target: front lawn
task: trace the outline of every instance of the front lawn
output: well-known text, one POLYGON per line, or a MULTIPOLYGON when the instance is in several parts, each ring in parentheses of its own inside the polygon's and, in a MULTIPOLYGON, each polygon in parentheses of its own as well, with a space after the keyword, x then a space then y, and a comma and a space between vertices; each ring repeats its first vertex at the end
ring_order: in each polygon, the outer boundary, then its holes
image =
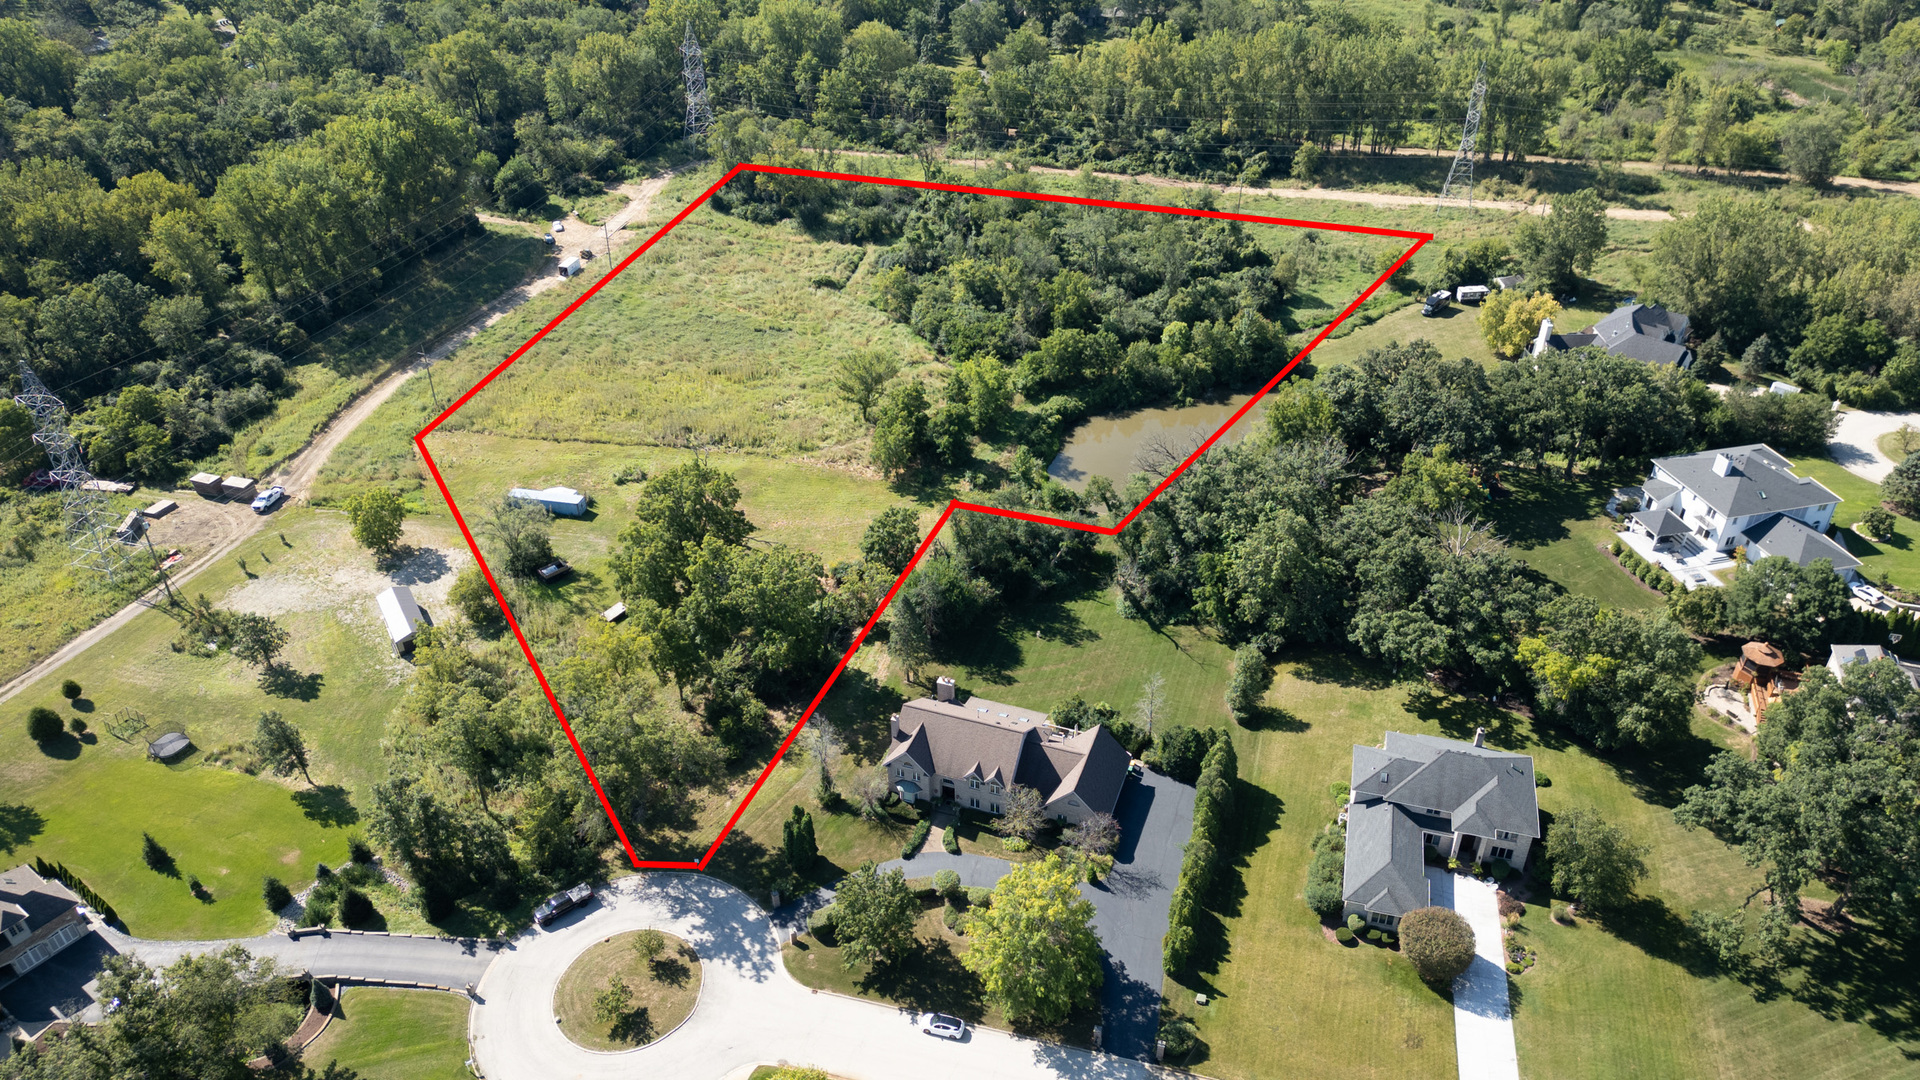
POLYGON ((363 1080, 469 1080, 466 1067, 469 1002, 461 996, 441 992, 355 987, 342 991, 335 1016, 323 1033, 307 1048, 303 1060, 324 1070, 330 1062, 354 1071, 363 1080))
POLYGON ((1864 513, 1880 504, 1879 486, 1858 476, 1826 457, 1791 457, 1797 474, 1813 478, 1831 490, 1843 500, 1836 509, 1833 522, 1849 551, 1862 562, 1861 573, 1876 582, 1886 579, 1896 586, 1911 591, 1920 591, 1920 523, 1903 516, 1896 516, 1894 535, 1876 542, 1863 537, 1851 528, 1864 513))

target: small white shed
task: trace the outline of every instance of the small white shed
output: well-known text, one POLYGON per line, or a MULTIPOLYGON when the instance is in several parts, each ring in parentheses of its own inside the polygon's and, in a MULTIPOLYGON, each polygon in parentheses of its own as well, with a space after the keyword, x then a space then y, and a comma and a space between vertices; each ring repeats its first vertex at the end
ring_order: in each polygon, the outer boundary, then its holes
POLYGON ((569 487, 556 486, 542 489, 512 488, 508 494, 510 498, 536 503, 558 516, 579 517, 586 513, 588 500, 585 495, 569 487))
POLYGON ((410 648, 419 626, 425 621, 421 610, 407 587, 394 586, 377 594, 376 602, 386 628, 394 655, 401 656, 410 648))
POLYGON ((571 277, 582 273, 582 261, 578 255, 572 255, 561 261, 559 265, 559 272, 562 277, 571 277))

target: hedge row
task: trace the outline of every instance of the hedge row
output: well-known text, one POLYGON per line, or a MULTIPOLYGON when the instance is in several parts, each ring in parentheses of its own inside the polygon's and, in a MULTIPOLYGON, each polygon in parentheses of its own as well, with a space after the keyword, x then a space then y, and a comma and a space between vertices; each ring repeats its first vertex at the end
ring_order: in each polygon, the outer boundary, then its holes
POLYGON ((50 863, 37 856, 33 863, 33 870, 43 878, 58 880, 79 897, 85 904, 109 923, 119 923, 120 919, 112 906, 87 886, 83 880, 59 863, 50 863))
POLYGON ((1232 802, 1232 787, 1237 778, 1237 757, 1230 736, 1224 731, 1212 731, 1213 743, 1205 755, 1198 778, 1192 836, 1185 848, 1181 870, 1169 909, 1169 929, 1163 940, 1163 968, 1170 975, 1182 971, 1191 955, 1197 918, 1213 880, 1219 847, 1232 802))
POLYGON ((1669 595, 1685 590, 1685 586, 1663 567, 1650 563, 1617 539, 1611 543, 1610 549, 1624 569, 1649 586, 1669 595))
POLYGON ((1315 854, 1309 866, 1304 896, 1309 907, 1324 920, 1332 918, 1344 908, 1344 833, 1336 823, 1325 828, 1315 837, 1312 845, 1315 854))
POLYGON ((904 859, 913 858, 929 835, 931 826, 930 820, 923 818, 915 826, 901 850, 901 857, 904 859))

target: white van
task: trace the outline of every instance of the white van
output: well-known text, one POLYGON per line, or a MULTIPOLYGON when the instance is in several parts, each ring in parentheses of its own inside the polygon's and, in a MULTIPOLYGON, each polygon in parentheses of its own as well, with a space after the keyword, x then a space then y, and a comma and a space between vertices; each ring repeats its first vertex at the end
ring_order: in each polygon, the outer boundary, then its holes
POLYGON ((566 277, 576 276, 582 272, 582 261, 578 255, 573 255, 561 261, 559 265, 559 272, 561 276, 566 277))

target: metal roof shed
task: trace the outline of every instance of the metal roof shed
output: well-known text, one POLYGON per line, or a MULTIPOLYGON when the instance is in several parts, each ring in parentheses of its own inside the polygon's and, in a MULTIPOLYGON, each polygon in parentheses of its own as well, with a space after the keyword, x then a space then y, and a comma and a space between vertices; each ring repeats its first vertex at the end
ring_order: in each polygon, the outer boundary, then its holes
POLYGON ((542 489, 514 488, 509 491, 508 497, 537 503, 557 516, 580 517, 586 513, 588 500, 585 495, 572 488, 556 486, 542 489))
POLYGON ((402 656, 411 645, 420 624, 425 621, 422 613, 407 587, 394 586, 377 594, 376 603, 386 627, 392 649, 395 656, 402 656))

